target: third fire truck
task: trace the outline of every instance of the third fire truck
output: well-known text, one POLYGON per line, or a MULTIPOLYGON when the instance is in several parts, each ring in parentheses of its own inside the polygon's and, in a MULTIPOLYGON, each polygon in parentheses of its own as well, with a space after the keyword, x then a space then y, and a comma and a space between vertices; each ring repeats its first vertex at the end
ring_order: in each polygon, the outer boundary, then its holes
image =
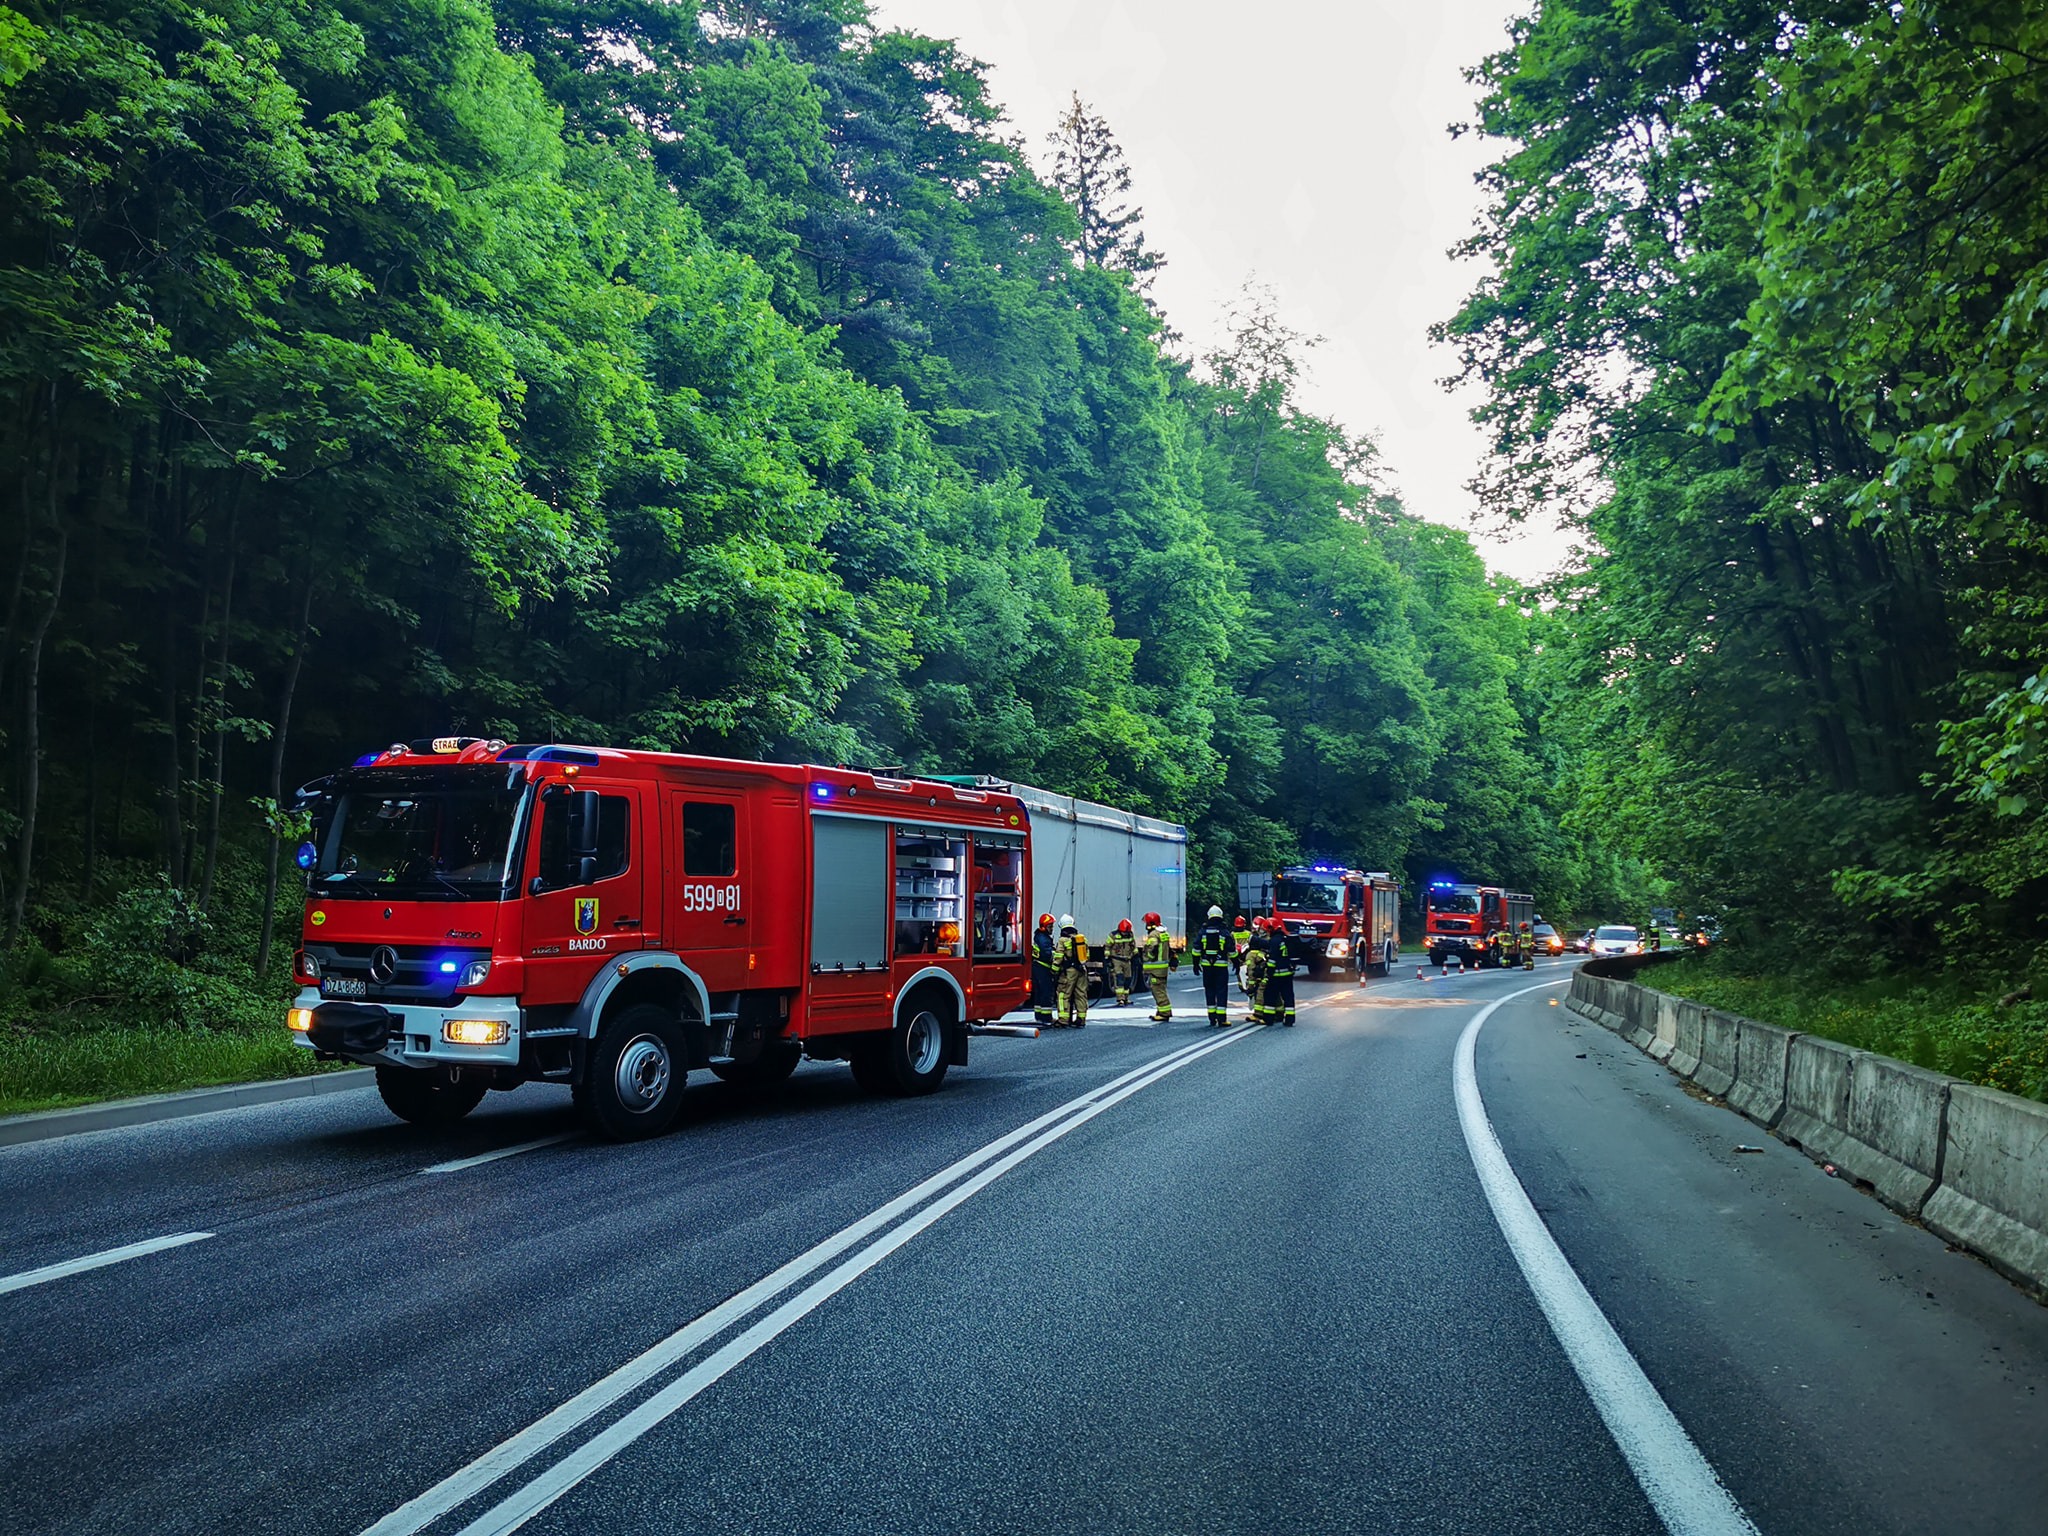
POLYGON ((1494 964, 1496 951, 1491 941, 1497 933, 1505 944, 1511 941, 1523 922, 1534 922, 1533 896, 1496 887, 1440 880, 1431 882, 1424 890, 1425 936, 1430 962, 1440 968, 1456 957, 1467 968, 1494 964))
POLYGON ((1243 913, 1278 918, 1307 953, 1312 975, 1334 970, 1386 975, 1398 956, 1398 885, 1391 875, 1320 864, 1238 874, 1238 906, 1243 913))

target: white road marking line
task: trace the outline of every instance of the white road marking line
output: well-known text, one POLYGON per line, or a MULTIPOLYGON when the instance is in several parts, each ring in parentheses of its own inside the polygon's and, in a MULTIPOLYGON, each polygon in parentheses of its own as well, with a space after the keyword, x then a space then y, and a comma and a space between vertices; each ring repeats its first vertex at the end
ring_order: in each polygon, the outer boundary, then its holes
POLYGON ((1249 1037, 1236 1033, 1204 1042, 1199 1049, 1183 1052, 1156 1071, 1095 1102, 955 1188, 848 1259, 547 1470, 465 1526, 459 1536, 508 1536, 774 1339, 926 1229, 1023 1162, 1118 1103, 1205 1055, 1249 1037))
POLYGON ((215 1235, 209 1232, 187 1232, 147 1240, 5 1277, 0 1277, 0 1295, 117 1263, 208 1239, 215 1235))
POLYGON ((1654 1509, 1672 1536, 1757 1536, 1756 1529, 1636 1361, 1558 1247, 1505 1156, 1487 1116, 1475 1078, 1476 1039, 1487 1018, 1506 1001, 1562 983, 1555 981, 1522 988, 1492 1001, 1469 1021, 1457 1044, 1454 1068, 1454 1091, 1461 1126, 1475 1168, 1495 1218, 1554 1333, 1654 1509))
POLYGON ((459 1171, 533 1150, 577 1139, 582 1133, 577 1130, 545 1137, 460 1159, 429 1166, 420 1170, 421 1174, 439 1174, 459 1171))
POLYGON ((717 1335, 940 1190, 1094 1100, 1217 1042, 1202 1041, 1169 1053, 1074 1098, 962 1158, 758 1280, 619 1367, 549 1413, 458 1470, 368 1528, 363 1536, 411 1536, 502 1478, 717 1335))

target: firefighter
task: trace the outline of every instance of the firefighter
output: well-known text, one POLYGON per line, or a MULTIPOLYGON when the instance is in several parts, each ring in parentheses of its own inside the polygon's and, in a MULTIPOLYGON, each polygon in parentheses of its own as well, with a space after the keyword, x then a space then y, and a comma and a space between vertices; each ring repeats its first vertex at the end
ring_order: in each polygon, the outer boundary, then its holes
POLYGON ((1053 1022, 1056 975, 1056 943, 1052 913, 1041 914, 1032 942, 1031 999, 1035 1023, 1041 1028, 1050 1028, 1053 1022))
POLYGON ((1482 963, 1498 968, 1505 965, 1505 934, 1503 929, 1495 929, 1488 936, 1482 963))
POLYGON ((1252 941, 1252 936, 1245 916, 1241 913, 1235 920, 1231 938, 1233 949, 1233 970, 1241 968, 1244 957, 1252 941))
POLYGON ((1087 1020, 1089 980, 1087 968, 1087 941, 1079 934, 1073 918, 1064 914, 1060 920, 1060 935, 1055 951, 1058 1010, 1056 1027, 1084 1027, 1087 1020))
POLYGON ((1149 912, 1143 915, 1146 931, 1142 953, 1142 966, 1146 982, 1155 1003, 1154 1022, 1169 1022, 1172 1014, 1167 988, 1168 974, 1174 964, 1170 935, 1163 926, 1160 914, 1149 912))
POLYGON ((1226 1027, 1228 1023, 1228 987, 1230 971, 1235 957, 1229 935, 1222 926, 1222 908, 1212 905, 1207 911, 1207 921, 1191 945, 1191 962, 1199 970, 1204 987, 1206 1008, 1211 1027, 1226 1027))
POLYGON ((1270 1023, 1266 1010, 1265 990, 1271 961, 1264 944, 1265 917, 1252 919, 1252 930, 1241 962, 1240 983, 1250 1002, 1250 1022, 1262 1025, 1270 1023))
POLYGON ((1523 945, 1523 937, 1520 928, 1508 930, 1504 944, 1504 958, 1507 968, 1520 969, 1522 965, 1523 945))
POLYGON ((1131 921, 1127 918, 1120 921, 1115 932, 1103 945, 1108 978, 1119 1006, 1128 1005, 1136 976, 1138 949, 1131 921))
POLYGON ((1529 971, 1534 971, 1537 947, 1532 924, 1525 920, 1519 926, 1519 939, 1522 956, 1522 969, 1529 971))
POLYGON ((1265 988, 1265 1009, 1268 1024, 1278 1023, 1291 1028, 1296 1022, 1294 983, 1299 955, 1298 947, 1281 920, 1276 917, 1268 922, 1266 948, 1269 959, 1269 973, 1265 988))

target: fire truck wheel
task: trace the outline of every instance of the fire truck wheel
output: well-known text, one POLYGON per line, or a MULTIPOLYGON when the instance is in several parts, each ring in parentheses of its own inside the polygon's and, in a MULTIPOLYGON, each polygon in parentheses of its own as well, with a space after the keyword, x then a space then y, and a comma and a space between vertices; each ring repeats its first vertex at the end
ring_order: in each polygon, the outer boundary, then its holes
POLYGON ((637 1004, 610 1017, 600 1029, 588 1058, 585 1081, 576 1089, 577 1106, 596 1134, 615 1141, 646 1139, 672 1128, 681 1110, 686 1071, 684 1034, 676 1017, 656 1004, 637 1004))
POLYGON ((897 1026, 854 1059, 855 1078, 870 1090, 902 1097, 932 1093, 942 1084, 947 1072, 947 1037, 955 1025, 952 999, 929 987, 914 994, 904 1003, 897 1026))
POLYGON ((410 1123, 427 1126, 450 1125, 464 1117, 480 1103, 488 1089, 488 1075, 474 1071, 459 1074, 443 1068, 423 1069, 379 1065, 376 1069, 376 1085, 381 1098, 393 1114, 410 1123))
POLYGON ((751 1062, 720 1062, 712 1064, 711 1071, 722 1080, 739 1086, 763 1088, 779 1085, 791 1076, 802 1059, 802 1048, 794 1043, 778 1044, 767 1047, 759 1058, 751 1062))

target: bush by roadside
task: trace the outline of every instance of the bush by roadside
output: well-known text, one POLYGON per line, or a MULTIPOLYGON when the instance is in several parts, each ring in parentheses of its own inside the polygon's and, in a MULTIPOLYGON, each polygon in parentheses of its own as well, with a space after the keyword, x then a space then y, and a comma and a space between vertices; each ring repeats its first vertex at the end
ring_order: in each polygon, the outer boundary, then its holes
POLYGON ((315 1069, 309 1053, 293 1045, 282 1024, 290 992, 288 938, 268 977, 257 977, 253 965, 255 916, 260 910, 260 871, 253 856, 232 848, 225 854, 219 896, 208 914, 159 875, 135 871, 99 904, 37 909, 27 935, 0 971, 0 1115, 55 1108, 119 1097, 303 1074, 315 1069))
POLYGON ((1774 971, 1747 961, 1738 951, 1723 949, 1676 963, 1648 968, 1634 978, 1643 984, 1732 1013, 1904 1060, 1954 1077, 2037 1099, 2048 1100, 2048 1001, 2000 1001, 2015 985, 2010 977, 1986 980, 1953 970, 1850 975, 1820 970, 1774 971))

